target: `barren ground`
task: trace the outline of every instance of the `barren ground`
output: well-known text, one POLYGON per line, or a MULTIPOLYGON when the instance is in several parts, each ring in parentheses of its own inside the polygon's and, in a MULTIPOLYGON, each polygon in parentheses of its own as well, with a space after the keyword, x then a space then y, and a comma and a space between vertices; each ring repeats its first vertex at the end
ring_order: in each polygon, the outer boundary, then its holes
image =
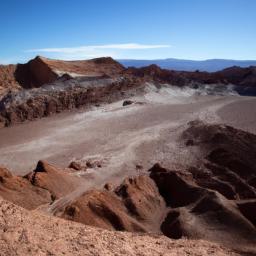
MULTIPOLYGON (((163 89, 156 91, 151 88, 146 95, 131 99, 138 103, 122 107, 122 101, 107 105, 103 105, 86 112, 82 108, 78 111, 68 112, 31 122, 7 128, 0 129, 0 163, 19 175, 23 175, 34 169, 38 159, 45 160, 53 164, 65 167, 73 160, 87 161, 88 159, 92 161, 97 160, 100 166, 73 174, 80 176, 83 182, 74 192, 55 201, 52 205, 40 208, 50 213, 57 214, 59 210, 91 187, 100 187, 107 182, 118 183, 126 177, 144 172, 157 162, 170 168, 190 166, 196 160, 192 150, 189 150, 180 143, 179 136, 183 130, 187 128, 187 123, 198 118, 211 123, 224 123, 256 134, 256 121, 255 116, 256 102, 255 98, 236 96, 198 96, 180 91, 172 91, 163 89)), ((30 228, 22 228, 17 236, 30 240, 30 228)), ((201 255, 210 254, 210 250, 198 253, 201 255)), ((133 240, 140 235, 128 234, 133 240)), ((111 239, 111 248, 115 245, 111 239)), ((192 240, 190 246, 195 247, 192 240)), ((109 251, 105 255, 112 255, 109 251)), ((84 230, 90 230, 87 226, 84 230)), ((181 252, 185 255, 186 250, 181 252)), ((100 232, 94 230, 95 234, 100 232)), ((138 250, 140 245, 136 244, 138 250)), ((6 237, 6 242, 10 238, 6 237)), ((17 212, 21 211, 15 208, 17 212)))
POLYGON ((200 119, 210 122, 225 123, 255 133, 256 121, 255 117, 256 99, 247 97, 235 96, 178 96, 168 95, 164 92, 160 93, 150 92, 144 97, 135 99, 144 104, 133 104, 122 108, 122 101, 107 105, 103 105, 87 113, 81 109, 77 112, 68 112, 31 122, 0 130, 0 162, 17 174, 24 174, 32 170, 39 159, 45 160, 65 168, 72 159, 95 159, 102 162, 102 167, 97 172, 89 174, 91 176, 99 174, 107 179, 107 176, 118 177, 135 170, 134 166, 139 163, 146 169, 155 162, 167 161, 171 156, 173 164, 178 156, 179 149, 175 143, 178 131, 191 120, 200 119))
POLYGON ((255 117, 256 99, 248 97, 234 96, 191 96, 188 92, 163 89, 159 91, 149 88, 147 95, 132 99, 142 104, 134 104, 123 107, 122 101, 107 105, 103 105, 87 112, 82 109, 76 112, 68 112, 35 121, 22 124, 0 130, 0 164, 10 169, 16 174, 23 175, 34 169, 38 159, 44 160, 62 167, 67 167, 72 160, 79 159, 85 160, 89 159, 101 162, 101 168, 91 169, 84 173, 79 174, 86 179, 83 190, 92 186, 101 185, 109 181, 114 182, 119 182, 126 176, 135 174, 149 168, 156 162, 168 164, 168 166, 187 165, 193 161, 193 155, 180 146, 177 140, 179 134, 190 120, 200 119, 210 122, 225 123, 255 133, 256 121, 255 117), (136 165, 143 166, 142 170, 136 170, 136 165))
POLYGON ((53 217, 43 215, 37 211, 28 211, 9 202, 5 201, 0 198, 0 224, 2 228, 0 230, 0 246, 1 248, 0 255, 78 255, 142 255, 140 256, 167 255, 173 256, 180 255, 239 255, 232 251, 216 244, 200 240, 191 240, 183 239, 176 241, 163 236, 148 234, 148 235, 123 232, 109 231, 91 227, 53 217))

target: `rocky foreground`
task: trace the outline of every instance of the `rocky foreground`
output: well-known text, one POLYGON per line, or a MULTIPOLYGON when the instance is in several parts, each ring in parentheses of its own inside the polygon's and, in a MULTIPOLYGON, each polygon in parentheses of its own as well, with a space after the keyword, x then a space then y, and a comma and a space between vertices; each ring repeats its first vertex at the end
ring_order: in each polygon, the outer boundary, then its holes
POLYGON ((236 253, 221 246, 205 241, 198 241, 183 239, 176 241, 157 235, 150 235, 121 232, 116 232, 95 228, 49 216, 44 215, 37 211, 28 211, 0 198, 0 249, 1 247, 0 255, 72 255, 114 255, 143 255, 147 256, 162 255, 221 255, 237 255, 236 253))
POLYGON ((255 217, 256 207, 256 167, 255 163, 256 151, 256 135, 224 125, 209 125, 199 121, 193 121, 180 135, 179 142, 192 152, 196 161, 185 169, 170 169, 166 166, 155 164, 151 169, 136 176, 126 178, 119 186, 108 183, 101 189, 93 189, 80 193, 76 193, 78 187, 83 185, 77 173, 84 172, 94 164, 100 163, 86 163, 72 162, 68 168, 61 169, 40 160, 34 171, 22 177, 12 175, 7 169, 1 168, 0 177, 0 196, 5 199, 29 210, 25 210, 2 200, 2 248, 11 254, 15 250, 21 250, 20 255, 29 249, 33 254, 40 253, 51 255, 60 250, 70 254, 79 255, 83 252, 99 255, 109 254, 126 255, 177 255, 183 254, 196 255, 227 255, 232 252, 222 248, 228 248, 236 253, 255 254, 256 232, 256 221, 255 217), (38 211, 80 223, 79 225, 44 215, 38 211), (98 227, 111 231, 104 231, 87 227, 80 224, 98 227), (177 242, 158 236, 162 234, 172 239, 178 239, 177 242), (11 236, 18 241, 16 246, 11 241, 11 236), (116 231, 129 231, 134 233, 113 233, 116 231), (158 235, 139 235, 138 233, 152 233, 158 235), (219 244, 214 246, 211 242, 219 244), (196 241, 185 239, 196 239, 196 241))

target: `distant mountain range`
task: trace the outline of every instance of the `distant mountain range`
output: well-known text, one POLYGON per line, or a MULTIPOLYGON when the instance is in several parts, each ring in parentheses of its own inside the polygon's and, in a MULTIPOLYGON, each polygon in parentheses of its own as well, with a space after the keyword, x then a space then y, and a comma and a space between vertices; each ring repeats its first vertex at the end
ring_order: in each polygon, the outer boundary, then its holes
POLYGON ((167 69, 183 71, 197 71, 195 70, 213 72, 221 70, 229 67, 236 66, 243 67, 256 66, 256 60, 236 60, 216 59, 212 59, 200 61, 190 60, 177 59, 171 58, 166 59, 146 60, 121 59, 117 60, 126 67, 142 67, 147 66, 153 64, 155 64, 162 68, 167 69))

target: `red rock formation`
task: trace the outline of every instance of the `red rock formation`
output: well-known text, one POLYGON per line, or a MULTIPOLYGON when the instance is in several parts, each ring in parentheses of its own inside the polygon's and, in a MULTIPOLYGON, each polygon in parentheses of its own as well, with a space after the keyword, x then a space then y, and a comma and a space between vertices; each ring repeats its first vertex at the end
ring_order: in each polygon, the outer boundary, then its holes
POLYGON ((88 60, 74 61, 70 61, 54 60, 41 57, 40 57, 43 61, 45 63, 53 70, 55 71, 59 71, 69 73, 78 74, 86 76, 105 76, 114 77, 124 70, 124 68, 121 64, 114 60, 110 57, 95 58, 95 59, 88 60))
POLYGON ((156 226, 160 224, 162 220, 162 215, 165 208, 165 204, 160 196, 157 188, 152 180, 147 176, 139 176, 134 178, 126 178, 120 186, 116 188, 115 192, 118 196, 122 198, 124 204, 128 210, 131 214, 133 216, 139 220, 145 225, 152 226, 156 225, 156 226))
POLYGON ((22 177, 12 175, 11 172, 4 168, 0 168, 0 194, 3 198, 21 206, 28 209, 34 209, 41 205, 49 203, 74 191, 81 184, 81 180, 77 177, 66 171, 53 166, 43 161, 39 161, 35 170, 32 172, 22 177))
POLYGON ((45 59, 38 56, 34 59, 25 64, 18 64, 16 69, 15 72, 15 77, 18 83, 24 88, 30 88, 39 87, 43 85, 44 84, 54 82, 58 77, 58 76, 47 64, 44 60, 45 59))
POLYGON ((24 177, 27 179, 31 182, 31 184, 35 186, 46 190, 50 192, 53 199, 57 199, 74 191, 80 183, 80 182, 79 178, 72 176, 68 173, 51 165, 46 162, 42 161, 39 161, 35 170, 24 177))
POLYGON ((111 230, 121 230, 134 231, 141 232, 145 230, 141 224, 130 216, 126 208, 123 204, 121 199, 116 196, 113 192, 105 191, 91 190, 81 196, 72 203, 66 207, 64 211, 60 216, 60 217, 82 223, 88 225, 99 227, 111 230))
POLYGON ((54 82, 65 73, 73 75, 90 76, 107 76, 109 77, 116 76, 125 69, 123 66, 111 58, 100 58, 89 60, 73 61, 69 61, 55 60, 49 59, 39 56, 36 57, 25 64, 9 65, 5 66, 0 64, 0 95, 6 92, 6 90, 16 90, 24 88, 30 88, 39 87, 45 84, 54 82))
POLYGON ((110 229, 132 231, 138 231, 142 232, 149 231, 159 232, 165 209, 164 203, 153 181, 147 176, 140 176, 133 178, 128 178, 114 191, 104 190, 106 191, 94 190, 88 191, 68 205, 60 216, 67 219, 86 224, 110 229))
POLYGON ((33 186, 29 181, 21 177, 11 175, 11 172, 4 168, 0 168, 0 196, 16 204, 29 209, 34 209, 43 204, 52 202, 51 195, 47 190, 37 187, 33 186))
POLYGON ((253 251, 253 245, 256 241, 256 229, 253 225, 250 219, 246 217, 248 211, 244 210, 246 213, 242 214, 239 210, 235 201, 228 200, 218 192, 204 188, 198 186, 192 177, 185 176, 176 171, 169 170, 156 165, 148 171, 150 171, 150 176, 156 183, 170 210, 162 224, 161 228, 163 233, 169 237, 177 239, 184 236, 196 239, 205 239, 210 241, 214 241, 239 250, 246 248, 253 251))

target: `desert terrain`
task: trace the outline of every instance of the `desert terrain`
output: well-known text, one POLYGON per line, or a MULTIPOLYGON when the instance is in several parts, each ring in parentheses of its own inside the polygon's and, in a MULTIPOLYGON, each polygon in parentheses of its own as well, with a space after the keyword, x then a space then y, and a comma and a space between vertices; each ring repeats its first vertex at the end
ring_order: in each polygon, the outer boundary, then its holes
MULTIPOLYGON (((249 132, 256 133, 255 105, 256 101, 253 97, 243 97, 236 95, 217 96, 213 95, 199 96, 193 90, 189 91, 176 88, 163 88, 159 90, 153 85, 148 85, 147 91, 144 96, 128 98, 136 103, 126 106, 122 106, 124 100, 109 104, 103 104, 88 111, 82 109, 64 113, 35 121, 17 125, 9 128, 0 130, 0 144, 1 163, 12 170, 17 174, 23 175, 27 172, 33 170, 38 159, 46 160, 62 167, 67 166, 72 160, 91 159, 104 162, 101 172, 109 174, 112 169, 133 168, 136 164, 141 164, 147 168, 154 163, 161 160, 161 156, 155 154, 159 151, 163 159, 174 158, 174 154, 179 155, 178 148, 167 150, 165 155, 158 146, 164 147, 171 144, 175 145, 175 139, 189 121, 198 119, 206 122, 227 124, 249 132), (148 159, 143 159, 146 153, 148 159)), ((127 173, 132 170, 127 169, 127 173)))
POLYGON ((167 71, 154 66, 139 69, 123 67, 110 58, 105 58, 86 61, 63 62, 38 57, 23 66, 16 67, 16 71, 8 70, 13 82, 4 89, 0 101, 0 167, 1 225, 0 244, 3 255, 23 255, 27 253, 34 255, 57 255, 61 252, 69 255, 255 255, 256 231, 256 164, 256 100, 254 96, 254 68, 244 69, 231 68, 217 73, 167 71), (35 76, 38 69, 42 71, 39 76, 35 76), (235 80, 232 71, 237 75, 235 80))

